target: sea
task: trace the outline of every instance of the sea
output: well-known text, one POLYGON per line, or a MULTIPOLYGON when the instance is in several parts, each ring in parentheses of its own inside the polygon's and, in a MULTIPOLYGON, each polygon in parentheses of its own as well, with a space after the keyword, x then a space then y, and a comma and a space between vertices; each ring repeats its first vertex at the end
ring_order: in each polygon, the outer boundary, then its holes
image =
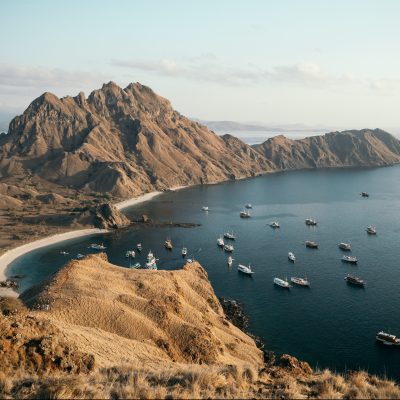
POLYGON ((243 307, 249 318, 249 331, 262 339, 267 349, 278 354, 291 354, 319 369, 330 368, 338 372, 362 369, 381 376, 400 379, 400 349, 382 345, 375 340, 376 333, 383 330, 400 335, 400 166, 365 169, 322 169, 276 173, 246 180, 199 186, 162 194, 150 201, 125 210, 126 214, 133 218, 145 214, 162 226, 147 225, 94 237, 81 238, 39 249, 17 259, 8 269, 7 275, 24 275, 20 282, 22 291, 41 282, 59 269, 78 253, 87 254, 94 251, 87 248, 92 243, 104 243, 110 262, 128 268, 131 262, 125 256, 127 250, 135 250, 136 243, 142 243, 143 250, 134 261, 144 264, 148 251, 152 250, 158 259, 158 268, 168 270, 183 268, 185 261, 180 253, 183 246, 188 248, 188 257, 198 260, 205 269, 217 296, 237 300, 243 307), (226 231, 233 231, 238 238, 234 241, 234 264, 230 269, 227 264, 227 254, 217 246, 217 238, 226 231), (289 290, 275 286, 272 281, 276 278, 307 277, 311 288, 293 287, 289 290), (339 242, 349 242, 352 246, 351 255, 358 257, 358 265, 350 265, 340 261, 344 253, 338 247, 339 242), (347 274, 359 276, 367 282, 365 288, 351 286, 344 279, 347 274), (237 263, 250 264, 255 272, 251 278, 237 271, 237 263), (242 220, 239 215, 246 203, 252 203, 251 218, 242 220), (195 223, 200 226, 188 228, 169 226, 169 222, 195 223), (319 249, 307 249, 304 243, 307 239, 319 243, 319 249), (175 246, 171 252, 162 247, 166 238, 170 238, 175 246), (376 225, 377 235, 371 236, 365 231, 368 225, 376 225), (318 225, 312 228, 304 223, 306 218, 317 219, 318 225), (290 263, 287 256, 290 250, 296 255, 296 263, 290 263), (273 221, 279 221, 280 229, 274 229, 268 225, 273 221), (371 196, 366 199, 359 194, 366 190, 371 196), (69 252, 67 256, 59 255, 62 250, 69 252), (209 207, 208 213, 202 210, 203 205, 209 207))

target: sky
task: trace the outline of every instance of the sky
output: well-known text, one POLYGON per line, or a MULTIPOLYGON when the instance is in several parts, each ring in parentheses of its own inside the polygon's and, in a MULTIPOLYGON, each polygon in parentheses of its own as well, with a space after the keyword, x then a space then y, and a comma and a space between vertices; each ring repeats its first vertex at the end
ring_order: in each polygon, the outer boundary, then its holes
POLYGON ((172 102, 173 106, 184 115, 205 120, 227 120, 273 124, 303 124, 311 127, 358 128, 380 128, 400 132, 400 50, 400 0, 336 0, 229 1, 187 0, 105 1, 97 0, 0 0, 0 117, 23 112, 32 100, 48 90, 59 96, 76 95, 82 90, 87 95, 94 89, 111 80, 124 87, 131 82, 141 82, 172 102))

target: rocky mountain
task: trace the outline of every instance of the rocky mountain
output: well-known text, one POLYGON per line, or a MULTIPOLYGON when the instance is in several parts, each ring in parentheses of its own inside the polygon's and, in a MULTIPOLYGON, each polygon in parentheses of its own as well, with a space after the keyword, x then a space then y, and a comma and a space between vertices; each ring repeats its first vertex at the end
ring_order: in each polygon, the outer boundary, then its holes
POLYGON ((59 98, 53 94, 46 93, 34 100, 22 115, 14 118, 10 124, 9 133, 0 138, 0 173, 2 177, 29 172, 53 183, 102 192, 109 192, 118 197, 134 196, 150 190, 167 188, 179 185, 209 183, 245 177, 270 170, 269 162, 246 144, 243 152, 230 147, 229 143, 198 123, 189 120, 173 109, 169 101, 157 95, 149 88, 138 83, 131 84, 124 89, 111 82, 94 91, 87 97, 82 93, 75 97, 59 98))
POLYGON ((281 135, 272 138, 259 145, 254 145, 253 148, 270 161, 273 165, 274 169, 279 170, 333 167, 362 167, 391 165, 400 162, 400 141, 385 131, 378 129, 373 130, 365 129, 330 133, 320 136, 314 136, 299 140, 291 140, 281 135))

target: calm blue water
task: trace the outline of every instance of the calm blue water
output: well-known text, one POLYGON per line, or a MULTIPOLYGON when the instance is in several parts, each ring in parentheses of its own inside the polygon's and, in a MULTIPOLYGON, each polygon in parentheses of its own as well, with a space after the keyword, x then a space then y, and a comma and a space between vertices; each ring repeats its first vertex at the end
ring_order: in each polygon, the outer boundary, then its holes
POLYGON ((72 253, 88 253, 87 245, 93 242, 105 242, 110 262, 126 266, 125 252, 141 241, 144 250, 138 260, 143 262, 150 247, 160 259, 159 268, 174 269, 182 266, 181 246, 189 247, 189 253, 201 262, 208 274, 217 295, 236 299, 243 303, 250 318, 250 330, 265 341, 267 348, 278 353, 289 353, 319 367, 329 367, 339 371, 362 368, 371 372, 400 378, 400 349, 387 348, 375 342, 375 333, 384 328, 400 335, 400 257, 400 166, 387 168, 360 170, 333 170, 305 171, 276 174, 244 181, 191 188, 172 193, 167 193, 128 211, 131 216, 146 213, 156 221, 193 222, 202 224, 196 228, 147 228, 66 243, 35 251, 16 261, 9 270, 9 274, 27 274, 22 284, 27 287, 58 269, 69 258, 58 255, 62 248, 72 253), (228 230, 234 230, 238 237, 234 254, 235 262, 252 263, 255 273, 253 279, 239 274, 235 266, 229 270, 226 264, 227 255, 216 246, 216 237, 228 230), (288 291, 273 286, 273 277, 305 276, 311 281, 311 289, 295 287, 288 291), (359 258, 358 266, 345 265, 339 260, 343 254, 336 245, 341 241, 350 241, 353 247, 352 254, 359 258), (346 284, 343 277, 350 272, 368 281, 365 289, 353 287, 346 284), (253 203, 252 219, 244 220, 239 218, 239 213, 247 202, 253 203), (306 249, 303 242, 308 239, 317 241, 321 247, 317 250, 306 249), (176 247, 171 253, 162 248, 166 237, 170 237, 176 247), (366 235, 365 229, 368 224, 376 225, 378 232, 376 237, 366 235), (307 227, 303 222, 308 216, 319 220, 318 227, 307 227), (287 259, 288 250, 296 253, 297 261, 293 266, 287 259), (274 230, 265 224, 278 219, 282 228, 274 230), (358 195, 362 191, 369 191, 372 197, 365 199, 358 195), (210 206, 210 213, 200 211, 203 205, 210 206))

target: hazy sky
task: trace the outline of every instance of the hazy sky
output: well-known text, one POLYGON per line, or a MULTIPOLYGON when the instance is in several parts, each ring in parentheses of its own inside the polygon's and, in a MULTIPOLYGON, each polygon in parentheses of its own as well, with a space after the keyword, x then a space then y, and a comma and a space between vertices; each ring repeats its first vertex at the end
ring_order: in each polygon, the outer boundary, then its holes
POLYGON ((400 1, 333 0, 241 1, 188 1, 151 1, 0 0, 0 112, 20 112, 36 97, 45 91, 51 91, 60 96, 75 95, 81 90, 88 94, 103 83, 112 80, 124 87, 131 81, 138 81, 151 87, 161 95, 170 99, 175 108, 185 115, 210 120, 256 121, 287 124, 296 123, 352 128, 371 127, 399 127, 400 81, 400 1))

